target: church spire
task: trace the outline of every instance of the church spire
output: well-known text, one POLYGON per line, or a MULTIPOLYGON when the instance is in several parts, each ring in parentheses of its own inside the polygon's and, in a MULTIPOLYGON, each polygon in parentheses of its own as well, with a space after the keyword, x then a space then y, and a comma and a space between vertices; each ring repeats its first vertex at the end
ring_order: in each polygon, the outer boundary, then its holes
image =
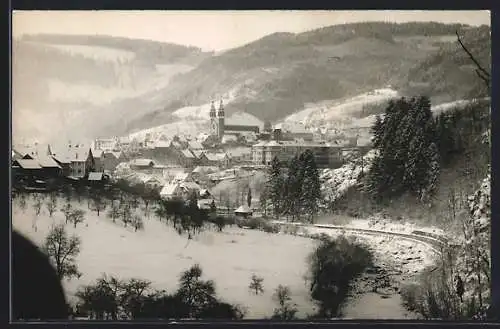
POLYGON ((216 111, 213 99, 211 102, 210 114, 210 118, 215 118, 216 116, 216 111))
POLYGON ((224 112, 223 100, 221 98, 219 107, 218 112, 218 116, 220 117, 224 117, 225 113, 224 112))

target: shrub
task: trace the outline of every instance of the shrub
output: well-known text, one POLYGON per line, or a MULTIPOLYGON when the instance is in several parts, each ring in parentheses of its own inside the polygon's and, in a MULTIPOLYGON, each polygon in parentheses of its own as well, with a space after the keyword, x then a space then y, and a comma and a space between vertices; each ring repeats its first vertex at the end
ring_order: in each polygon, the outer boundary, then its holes
POLYGON ((276 224, 266 223, 268 222, 263 222, 262 225, 262 230, 267 233, 269 233, 276 234, 280 232, 280 225, 276 224))
POLYGON ((361 274, 368 266, 372 265, 372 255, 365 247, 352 240, 349 240, 342 236, 334 240, 324 236, 320 236, 321 241, 318 247, 309 257, 309 277, 311 296, 319 305, 319 316, 323 318, 331 318, 340 316, 340 307, 347 297, 352 280, 361 274))

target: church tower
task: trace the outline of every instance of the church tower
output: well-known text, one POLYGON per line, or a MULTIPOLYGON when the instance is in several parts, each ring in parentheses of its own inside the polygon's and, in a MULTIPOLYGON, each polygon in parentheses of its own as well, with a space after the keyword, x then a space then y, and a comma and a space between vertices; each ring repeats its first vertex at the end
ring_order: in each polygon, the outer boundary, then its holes
POLYGON ((218 130, 217 134, 220 139, 224 136, 225 124, 225 115, 224 111, 223 102, 221 99, 220 104, 218 111, 218 130))
POLYGON ((210 131, 211 135, 215 135, 214 136, 218 134, 218 124, 216 116, 216 111, 214 103, 214 101, 212 101, 210 111, 210 131))

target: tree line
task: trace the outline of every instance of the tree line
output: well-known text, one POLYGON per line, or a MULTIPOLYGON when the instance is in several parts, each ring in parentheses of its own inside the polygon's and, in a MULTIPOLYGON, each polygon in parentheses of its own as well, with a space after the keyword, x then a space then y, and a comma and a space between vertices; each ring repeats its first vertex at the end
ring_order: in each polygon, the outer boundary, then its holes
POLYGON ((261 204, 266 210, 269 204, 272 208, 273 212, 276 217, 285 216, 293 221, 298 220, 304 216, 308 222, 312 222, 319 210, 318 203, 321 197, 321 185, 319 177, 319 173, 312 150, 307 150, 299 155, 295 155, 287 164, 286 170, 278 157, 273 158, 269 172, 269 178, 262 196, 261 197, 261 204))
POLYGON ((385 110, 384 116, 378 115, 372 128, 374 148, 378 151, 367 178, 367 190, 372 197, 378 201, 390 198, 408 192, 423 200, 429 200, 436 192, 441 169, 451 163, 457 156, 478 141, 473 139, 478 133, 483 132, 488 128, 489 116, 487 107, 470 105, 464 109, 459 109, 449 112, 444 112, 434 117, 431 111, 431 104, 428 97, 422 96, 410 98, 402 98, 395 100, 391 100, 385 110))

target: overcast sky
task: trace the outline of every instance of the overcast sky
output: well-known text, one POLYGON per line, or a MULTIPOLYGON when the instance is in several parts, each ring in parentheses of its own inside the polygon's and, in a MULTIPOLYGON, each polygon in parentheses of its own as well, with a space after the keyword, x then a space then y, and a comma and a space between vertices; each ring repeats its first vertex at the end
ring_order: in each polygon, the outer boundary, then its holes
POLYGON ((420 21, 434 21, 446 23, 462 23, 472 25, 490 25, 490 11, 484 11, 257 11, 91 11, 15 11, 12 20, 12 32, 14 37, 24 34, 49 33, 74 34, 95 34, 147 39, 200 47, 204 50, 222 50, 240 46, 275 32, 301 32, 327 26, 358 21, 384 21, 397 22, 420 21))

